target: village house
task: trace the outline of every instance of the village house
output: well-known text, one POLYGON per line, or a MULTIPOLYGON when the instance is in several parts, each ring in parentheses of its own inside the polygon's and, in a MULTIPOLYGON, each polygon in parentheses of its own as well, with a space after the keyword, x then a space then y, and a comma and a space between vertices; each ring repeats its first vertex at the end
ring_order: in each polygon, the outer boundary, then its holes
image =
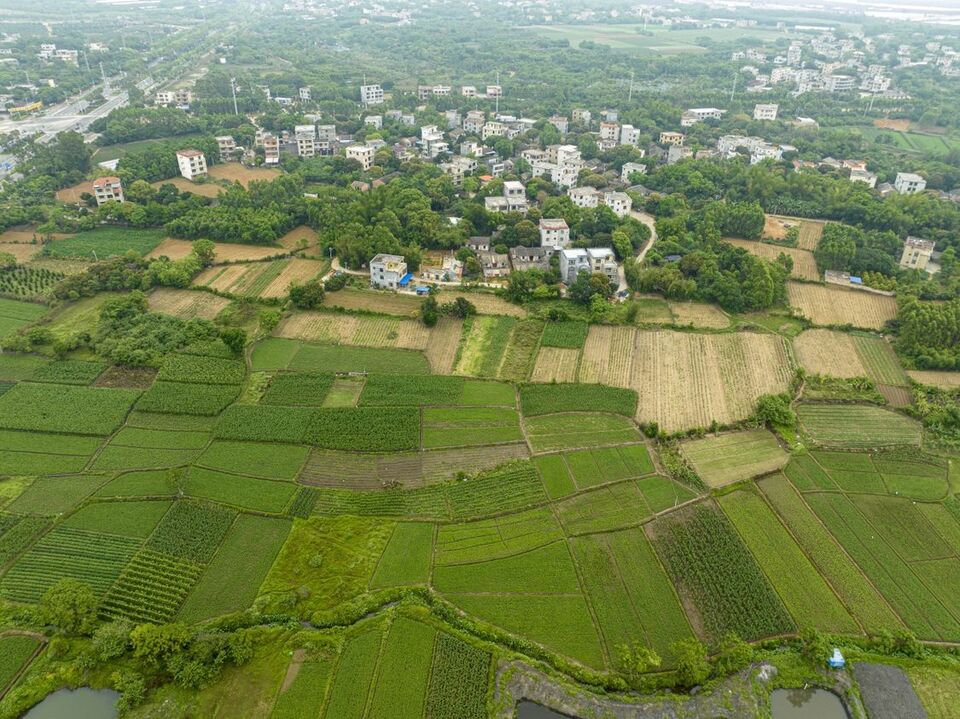
POLYGON ((685 137, 682 133, 669 131, 659 133, 659 144, 664 145, 668 145, 683 146, 685 137))
POLYGON ((720 120, 726 111, 715 108, 693 108, 687 110, 681 114, 680 125, 683 127, 689 127, 709 119, 713 119, 720 120))
POLYGON ((599 190, 591 186, 584 186, 582 187, 575 187, 567 189, 567 194, 573 204, 580 208, 593 208, 598 207, 602 194, 599 190))
POLYGON ((234 137, 229 135, 224 136, 218 136, 215 138, 218 144, 218 148, 220 160, 223 162, 231 160, 237 148, 236 142, 234 137))
POLYGON ((124 197, 120 179, 116 177, 101 177, 93 180, 93 193, 98 206, 110 201, 124 202, 124 197))
POLYGON ((505 253, 500 253, 488 250, 476 253, 482 268, 484 277, 487 280, 508 276, 510 272, 509 254, 505 253))
POLYGON ((533 269, 548 270, 550 267, 550 259, 553 254, 553 249, 546 247, 528 247, 519 246, 510 248, 509 253, 512 266, 516 270, 526 270, 533 269))
POLYGON ((548 247, 556 249, 561 249, 570 245, 570 231, 565 219, 541 219, 539 223, 539 228, 541 243, 541 247, 548 247))
POLYGON ((609 248, 573 248, 562 250, 559 255, 559 268, 562 282, 570 286, 576 281, 579 274, 584 271, 591 273, 601 273, 607 276, 614 288, 619 285, 618 268, 614 252, 609 248))
POLYGON ((779 108, 778 104, 756 104, 754 110, 753 119, 759 121, 775 121, 777 118, 779 108))
POLYGON ((279 163, 280 155, 280 139, 271 133, 264 133, 261 140, 265 155, 264 164, 269 165, 275 165, 279 163))
POLYGON ((932 256, 935 249, 935 243, 931 241, 915 237, 908 236, 905 241, 901 257, 899 262, 899 266, 904 269, 914 269, 926 271, 932 256))
POLYGON ((176 151, 177 160, 180 173, 184 178, 191 181, 197 177, 204 176, 207 174, 207 166, 204 154, 198 150, 191 149, 176 151))
POLYGON ((466 247, 475 253, 485 252, 490 250, 490 237, 474 236, 467 239, 466 247))
POLYGON ((603 194, 603 204, 610 208, 618 218, 622 218, 628 214, 632 208, 632 200, 629 195, 623 192, 607 192, 603 194))
POLYGON ((916 194, 923 191, 926 187, 926 180, 918 174, 903 172, 898 172, 895 179, 894 187, 899 194, 916 194))
POLYGON ((628 162, 621 167, 621 181, 630 185, 631 181, 630 176, 634 174, 646 174, 647 170, 646 166, 640 163, 628 162))
POLYGON ((346 158, 358 161, 364 171, 368 171, 372 166, 375 153, 374 148, 366 145, 355 144, 347 147, 345 151, 346 158))
POLYGON ((370 262, 369 268, 370 272, 370 282, 373 287, 392 289, 400 287, 407 274, 407 265, 403 256, 381 253, 375 256, 370 262))

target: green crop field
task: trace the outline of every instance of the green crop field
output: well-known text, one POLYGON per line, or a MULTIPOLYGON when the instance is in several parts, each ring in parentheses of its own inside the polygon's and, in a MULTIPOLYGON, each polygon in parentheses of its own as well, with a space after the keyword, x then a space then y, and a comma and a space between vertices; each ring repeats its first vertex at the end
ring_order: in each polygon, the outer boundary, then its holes
POLYGON ((118 429, 130 408, 139 396, 139 392, 130 390, 90 388, 43 384, 20 383, 0 397, 0 428, 9 429, 71 433, 91 435, 107 435, 118 429))
POLYGON ((587 322, 567 321, 561 322, 548 322, 544 328, 541 340, 541 346, 578 349, 582 348, 587 337, 588 327, 587 322))
POLYGON ((423 414, 423 448, 481 445, 518 441, 523 439, 519 417, 515 410, 503 408, 465 408, 459 409, 437 408, 427 408, 423 414))
POLYGON ((730 433, 686 442, 682 446, 682 453, 709 487, 719 487, 779 470, 787 463, 788 455, 780 446, 772 433, 762 429, 730 433))
POLYGON ((214 441, 196 460, 196 464, 212 469, 264 478, 291 480, 295 478, 306 459, 309 449, 303 446, 265 443, 214 441))
POLYGON ((31 636, 7 635, 0 637, 0 694, 4 691, 18 674, 27 664, 36 652, 42 646, 38 638, 31 636))
POLYGON ((253 511, 276 514, 282 513, 296 492, 296 487, 289 482, 267 480, 193 467, 183 483, 183 490, 187 495, 214 501, 253 511))
POLYGON ((486 688, 491 656, 488 652, 479 649, 446 633, 438 633, 434 650, 426 703, 426 715, 435 719, 483 719, 487 718, 486 705, 486 688))
POLYGON ((643 438, 632 421, 617 415, 589 413, 572 413, 570 414, 556 414, 533 417, 525 420, 525 427, 528 440, 536 453, 601 445, 611 445, 638 442, 643 438))
POLYGON ((370 582, 372 588, 426 584, 429 579, 434 537, 434 525, 425 523, 398 523, 379 561, 375 572, 370 582))
POLYGON ((632 390, 587 384, 529 384, 521 387, 520 394, 521 408, 524 415, 529 416, 576 411, 610 412, 633 418, 637 408, 637 393, 632 390))
POLYGON ((47 256, 60 259, 64 258, 105 259, 115 256, 120 256, 132 251, 142 256, 147 254, 159 244, 165 234, 162 230, 111 227, 92 230, 52 242, 44 246, 44 252, 47 256))
POLYGON ((392 624, 387 634, 380 658, 377 674, 377 681, 369 699, 367 715, 370 719, 420 719, 423 715, 430 673, 436 631, 433 627, 405 618, 398 618, 392 624))
POLYGON ((894 411, 870 405, 842 405, 804 404, 799 406, 798 413, 802 427, 814 442, 824 446, 839 447, 864 448, 897 445, 920 445, 920 423, 894 411))

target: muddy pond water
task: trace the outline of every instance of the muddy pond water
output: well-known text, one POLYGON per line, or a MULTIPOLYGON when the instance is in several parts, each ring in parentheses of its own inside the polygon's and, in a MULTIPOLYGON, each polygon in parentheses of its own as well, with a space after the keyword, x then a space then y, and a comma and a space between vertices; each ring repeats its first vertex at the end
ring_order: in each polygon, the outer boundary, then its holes
POLYGON ((773 719, 849 719, 849 715, 839 697, 831 691, 811 688, 812 689, 780 689, 773 691, 771 696, 772 714, 773 719))
POLYGON ((116 704, 119 694, 111 690, 95 690, 88 687, 74 690, 62 689, 51 694, 24 714, 22 719, 115 719, 118 715, 116 704))

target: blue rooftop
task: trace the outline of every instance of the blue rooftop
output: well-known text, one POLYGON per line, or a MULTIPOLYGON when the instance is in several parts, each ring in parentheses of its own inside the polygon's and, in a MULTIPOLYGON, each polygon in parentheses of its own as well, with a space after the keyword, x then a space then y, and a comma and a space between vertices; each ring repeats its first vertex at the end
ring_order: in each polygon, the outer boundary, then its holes
POLYGON ((404 277, 399 280, 398 285, 402 287, 407 286, 414 276, 410 273, 406 273, 404 277))

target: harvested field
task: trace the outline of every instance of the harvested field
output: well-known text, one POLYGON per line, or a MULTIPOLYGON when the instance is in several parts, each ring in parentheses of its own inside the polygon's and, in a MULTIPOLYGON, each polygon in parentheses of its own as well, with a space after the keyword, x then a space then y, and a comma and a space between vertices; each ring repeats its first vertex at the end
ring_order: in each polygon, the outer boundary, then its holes
POLYGON ((169 315, 186 320, 197 318, 211 320, 230 304, 230 300, 207 292, 168 288, 157 288, 149 296, 149 302, 148 306, 150 311, 169 315))
POLYGON ((880 118, 873 121, 874 126, 880 129, 887 129, 901 132, 905 132, 909 130, 912 121, 908 119, 900 119, 880 118))
POLYGON ((800 279, 817 281, 820 276, 812 252, 804 250, 747 240, 733 239, 725 239, 727 243, 737 247, 745 249, 752 254, 770 261, 775 261, 780 253, 788 255, 793 261, 793 269, 790 276, 800 279))
POLYGON ((762 236, 773 240, 782 240, 786 239, 789 228, 799 226, 801 221, 797 219, 772 215, 765 215, 765 221, 762 236))
POLYGON ((671 324, 675 321, 667 301, 657 296, 646 296, 642 295, 634 298, 631 303, 633 307, 637 307, 636 324, 671 324))
POLYGON ((152 385, 157 373, 156 369, 149 367, 127 367, 116 365, 107 368, 96 380, 92 385, 96 387, 106 387, 136 389, 149 389, 152 385))
POLYGON ((913 400, 910 390, 903 387, 883 384, 878 384, 877 389, 891 406, 898 408, 908 407, 912 404, 913 400))
POLYGON ((38 244, 10 243, 0 243, 0 253, 7 253, 13 255, 19 264, 24 264, 40 251, 42 246, 38 244))
MULTIPOLYGON (((418 314, 423 299, 414 295, 383 291, 346 288, 339 291, 328 293, 324 301, 324 305, 351 310, 359 310, 413 317, 418 314)), ((526 317, 526 312, 521 307, 511 304, 499 297, 485 293, 471 293, 444 289, 437 298, 440 303, 452 302, 460 296, 473 303, 479 314, 504 315, 518 317, 526 317)))
MULTIPOLYGON (((216 243, 215 262, 253 261, 262 260, 282 255, 287 252, 284 248, 273 246, 264 246, 224 243, 216 243)), ((156 248, 147 255, 148 259, 165 256, 173 260, 181 259, 189 255, 192 250, 192 241, 169 238, 162 241, 156 248)))
POLYGON ((425 349, 425 353, 433 373, 445 375, 452 374, 457 351, 462 334, 463 324, 461 320, 447 317, 439 318, 437 325, 429 331, 429 341, 425 349))
POLYGON ((318 234, 311 228, 305 225, 293 229, 278 240, 278 244, 289 250, 293 250, 304 249, 316 245, 318 241, 318 234))
POLYGON ((630 387, 632 361, 636 332, 633 328, 618 326, 591 325, 583 351, 583 357, 580 364, 578 381, 586 383, 597 383, 623 387, 630 387))
POLYGON ((782 449, 773 435, 764 429, 741 431, 686 442, 681 445, 681 451, 708 487, 716 488, 776 471, 786 465, 789 455, 782 449))
POLYGON ((209 198, 216 198, 224 188, 216 183, 207 183, 201 184, 192 182, 183 177, 176 177, 165 180, 151 183, 152 187, 157 188, 165 184, 172 184, 181 192, 190 192, 196 195, 209 198))
POLYGON ((288 263, 276 278, 271 281, 259 296, 265 298, 277 298, 286 296, 291 284, 302 284, 318 276, 326 268, 326 263, 322 261, 294 258, 288 263))
POLYGON ((576 382, 577 368, 580 350, 550 347, 541 347, 539 351, 531 377, 531 382, 576 382))
POLYGON ((208 174, 212 178, 229 182, 238 182, 246 188, 251 181, 272 181, 283 174, 280 170, 272 168, 252 168, 234 162, 216 164, 209 168, 208 174))
POLYGON ((890 344, 882 338, 847 334, 837 331, 816 329, 804 331, 794 341, 794 348, 799 363, 809 373, 842 378, 867 377, 879 384, 906 386, 907 379, 890 344))
POLYGON ((825 223, 820 221, 802 220, 800 226, 799 234, 797 244, 798 248, 802 250, 813 251, 816 249, 823 234, 825 223))
POLYGON ((308 485, 359 490, 377 490, 400 485, 409 488, 418 487, 454 478, 460 470, 471 473, 492 469, 509 461, 527 458, 529 453, 525 442, 487 446, 450 449, 438 449, 412 453, 397 453, 386 455, 362 455, 354 453, 319 450, 312 451, 297 480, 308 485))
POLYGON ((853 665, 853 674, 859 686, 868 715, 873 719, 926 719, 927 713, 903 669, 893 666, 858 662, 853 665))
POLYGON ((320 312, 300 312, 285 319, 278 325, 275 335, 283 338, 336 343, 370 347, 379 347, 422 350, 428 349, 433 331, 418 321, 375 317, 344 315, 320 312))
POLYGON ((719 307, 707 304, 688 302, 670 302, 669 306, 673 316, 673 323, 679 325, 690 325, 697 328, 716 329, 723 329, 729 327, 730 319, 719 307))
POLYGON ((960 372, 917 370, 908 370, 907 375, 914 381, 921 384, 946 389, 954 389, 960 387, 960 372))
POLYGON ((206 286, 219 291, 226 291, 249 269, 244 265, 233 265, 225 267, 218 267, 216 266, 208 268, 195 277, 192 284, 196 286, 206 286))
POLYGON ((84 180, 72 186, 60 189, 56 192, 55 197, 58 201, 70 204, 78 204, 82 203, 81 194, 86 193, 93 194, 92 180, 84 180))
POLYGON ((883 328, 886 322, 896 318, 896 298, 858 290, 850 290, 835 286, 806 284, 787 282, 788 302, 816 325, 850 325, 861 328, 879 330, 883 328))

